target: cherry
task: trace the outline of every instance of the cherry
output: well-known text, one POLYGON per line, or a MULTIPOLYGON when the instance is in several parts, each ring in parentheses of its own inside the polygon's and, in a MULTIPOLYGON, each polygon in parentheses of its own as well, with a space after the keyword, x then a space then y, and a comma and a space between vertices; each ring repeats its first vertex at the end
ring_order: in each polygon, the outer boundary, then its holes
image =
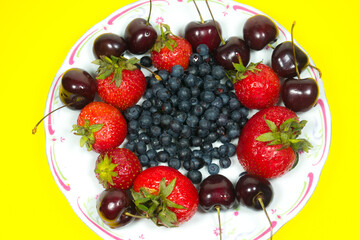
POLYGON ((273 21, 269 18, 263 15, 256 15, 249 18, 245 23, 243 29, 243 33, 244 39, 248 46, 252 49, 256 50, 260 50, 269 44, 275 42, 277 39, 279 32, 278 28, 273 21))
POLYGON ((210 175, 202 181, 199 187, 199 206, 206 212, 216 209, 218 214, 219 225, 220 233, 220 239, 222 239, 221 232, 221 228, 220 209, 231 209, 235 202, 235 192, 234 187, 230 180, 224 176, 219 174, 214 174, 210 175))
POLYGON ((192 47, 194 52, 195 52, 197 47, 201 44, 206 44, 208 47, 210 52, 211 52, 217 47, 218 47, 221 42, 221 40, 217 31, 219 30, 221 34, 221 28, 219 23, 213 20, 210 20, 204 21, 199 10, 195 1, 193 1, 200 17, 200 21, 193 21, 187 24, 185 28, 185 39, 191 43, 192 47))
MULTIPOLYGON (((218 34, 221 40, 221 45, 213 50, 213 57, 216 63, 221 66, 226 70, 235 70, 233 63, 242 63, 246 67, 249 62, 250 58, 250 49, 245 42, 245 41, 236 36, 231 37, 225 42, 222 37, 219 29, 216 24, 218 34)), ((205 0, 210 13, 213 20, 215 23, 215 20, 211 11, 209 4, 207 0, 205 0)))
POLYGON ((119 57, 123 54, 126 49, 127 51, 127 44, 123 38, 115 34, 111 33, 104 33, 96 38, 94 42, 93 49, 94 56, 99 59, 102 55, 106 56, 110 58, 112 56, 119 57))
POLYGON ((112 189, 107 189, 102 192, 98 198, 96 204, 97 211, 99 215, 103 222, 111 228, 118 228, 126 225, 132 222, 135 218, 134 219, 136 212, 135 207, 129 195, 126 191, 120 189, 114 188, 110 188, 112 189))
POLYGON ((266 179, 256 175, 246 173, 241 175, 235 186, 236 198, 238 202, 256 210, 260 210, 262 209, 265 213, 270 224, 271 234, 271 240, 272 238, 272 230, 273 232, 271 221, 269 217, 265 208, 269 205, 273 198, 273 190, 270 182, 266 179))
POLYGON ((131 53, 136 54, 142 54, 146 52, 151 49, 155 42, 157 38, 157 33, 153 27, 149 22, 151 14, 152 5, 152 1, 150 1, 150 9, 148 19, 146 20, 142 18, 136 18, 130 22, 127 26, 125 30, 124 38, 128 45, 128 49, 131 53))
MULTIPOLYGON (((293 78, 285 80, 282 86, 281 93, 282 99, 285 106, 295 112, 306 111, 313 107, 316 103, 319 95, 319 88, 316 80, 312 78, 308 78, 302 79, 300 78, 300 74, 297 67, 296 60, 296 54, 295 49, 293 43, 293 53, 295 57, 294 59, 295 63, 296 71, 298 79, 293 78)), ((293 30, 295 22, 292 27, 292 44, 293 42, 293 30)))
POLYGON ((62 76, 60 88, 59 92, 60 98, 64 105, 52 111, 43 117, 35 126, 32 131, 33 134, 35 134, 38 126, 45 118, 54 112, 62 108, 67 107, 72 109, 77 110, 81 109, 94 100, 97 89, 96 81, 89 73, 82 69, 76 68, 71 68, 66 71, 62 76))

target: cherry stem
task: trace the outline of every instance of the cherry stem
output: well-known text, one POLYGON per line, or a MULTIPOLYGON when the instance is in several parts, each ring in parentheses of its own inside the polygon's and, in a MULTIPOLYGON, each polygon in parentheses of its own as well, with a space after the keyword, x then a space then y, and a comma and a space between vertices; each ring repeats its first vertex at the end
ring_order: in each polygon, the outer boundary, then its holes
POLYGON ((136 64, 145 69, 154 75, 155 78, 159 81, 163 80, 161 78, 161 77, 150 69, 146 67, 139 63, 136 63, 136 64))
POLYGON ((219 234, 220 240, 222 240, 222 230, 221 223, 220 210, 220 206, 218 205, 216 205, 215 208, 217 211, 218 215, 218 219, 219 225, 218 223, 219 227, 219 234))
POLYGON ((319 74, 320 79, 322 77, 322 73, 320 69, 317 67, 310 64, 309 65, 309 66, 317 70, 319 74))
POLYGON ((218 26, 216 23, 215 19, 213 15, 209 5, 208 0, 205 0, 206 3, 208 8, 213 21, 214 21, 214 24, 216 28, 218 34, 220 38, 223 45, 225 45, 225 41, 223 39, 218 26))
POLYGON ((263 197, 260 193, 260 195, 258 195, 257 199, 259 202, 268 220, 269 221, 271 234, 270 239, 272 240, 273 233, 273 229, 271 221, 269 216, 265 208, 263 201, 263 197))
POLYGON ((201 24, 202 23, 204 23, 204 21, 201 14, 199 9, 195 1, 196 0, 193 0, 193 2, 200 17, 201 24))
POLYGON ((149 25, 150 18, 152 10, 152 0, 150 0, 150 7, 149 14, 147 20, 146 25, 149 25))
POLYGON ((294 57, 295 67, 298 78, 299 80, 300 78, 300 76, 297 64, 295 49, 294 41, 293 36, 293 30, 296 23, 295 20, 292 25, 291 32, 291 36, 292 48, 294 57))
POLYGON ((44 116, 35 126, 32 130, 32 134, 35 134, 37 132, 37 128, 40 123, 47 117, 54 112, 60 109, 71 105, 75 103, 76 102, 72 102, 55 109, 49 113, 44 116))
POLYGON ((148 216, 139 215, 135 215, 125 211, 123 214, 127 216, 133 217, 134 218, 143 219, 144 218, 148 218, 148 216))

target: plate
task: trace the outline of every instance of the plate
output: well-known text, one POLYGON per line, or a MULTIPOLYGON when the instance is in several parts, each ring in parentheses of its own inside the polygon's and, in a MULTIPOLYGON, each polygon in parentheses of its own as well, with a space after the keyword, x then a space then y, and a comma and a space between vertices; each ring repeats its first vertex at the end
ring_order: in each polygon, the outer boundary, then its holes
MULTIPOLYGON (((171 235, 173 239, 193 239, 201 237, 201 239, 219 239, 219 231, 216 212, 210 213, 197 212, 191 220, 177 228, 156 228, 150 220, 138 220, 127 226, 116 230, 108 228, 97 215, 95 206, 98 195, 103 191, 94 174, 95 161, 98 155, 94 152, 87 152, 85 148, 79 148, 79 138, 71 133, 72 126, 76 121, 79 112, 65 108, 49 116, 45 121, 46 150, 49 166, 53 176, 58 186, 79 218, 91 229, 103 239, 148 239, 153 240, 166 239, 171 235)), ((302 136, 310 141, 314 147, 307 153, 301 153, 298 166, 294 170, 279 178, 271 180, 274 190, 274 197, 272 202, 267 208, 275 232, 279 230, 283 225, 297 215, 312 195, 316 187, 329 152, 331 135, 331 118, 322 80, 314 69, 308 67, 300 76, 305 77, 312 77, 318 81, 320 93, 316 106, 308 112, 299 114, 300 119, 307 119, 308 123, 303 131, 302 136)), ((90 62, 95 59, 92 52, 92 46, 96 37, 103 33, 110 32, 123 36, 126 25, 133 19, 139 17, 148 17, 149 1, 137 1, 118 10, 90 29, 79 39, 71 49, 55 77, 51 86, 46 103, 45 114, 63 105, 59 97, 59 89, 62 75, 67 69, 75 67, 82 68, 93 74, 98 67, 90 62)), ((221 212, 223 239, 242 240, 269 239, 269 224, 263 211, 254 211, 241 205, 233 209, 221 212)), ((153 11, 151 17, 151 24, 159 31, 159 23, 166 23, 170 25, 174 34, 183 36, 185 26, 178 23, 180 18, 189 21, 199 21, 197 12, 192 1, 172 0, 153 0, 153 11)), ((256 14, 265 14, 254 8, 229 0, 214 0, 209 2, 216 20, 221 24, 224 39, 233 36, 242 37, 242 26, 248 18, 256 14)), ((222 169, 220 173, 225 175, 235 183, 243 170, 235 157, 230 168, 222 169)), ((270 66, 272 48, 267 48, 260 51, 251 51, 251 61, 255 62, 260 61, 270 66)), ((289 32, 273 19, 279 29, 279 38, 273 47, 282 42, 291 39, 289 32)), ((203 0, 197 2, 204 19, 212 19, 203 0)), ((311 58, 310 63, 315 66, 311 58)))

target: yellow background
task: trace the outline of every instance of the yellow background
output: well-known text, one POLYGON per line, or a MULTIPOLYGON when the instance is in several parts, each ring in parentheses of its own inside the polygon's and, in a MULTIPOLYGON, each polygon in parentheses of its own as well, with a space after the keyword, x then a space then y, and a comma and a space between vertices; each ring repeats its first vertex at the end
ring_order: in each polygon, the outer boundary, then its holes
MULTIPOLYGON (((40 1, 22 1, 2 1, 0 18, 1 26, 0 50, 1 56, 1 81, 0 85, 2 138, 0 166, 1 190, 1 224, 0 239, 70 239, 85 240, 100 239, 75 214, 55 183, 49 169, 45 153, 45 141, 42 123, 36 136, 31 134, 31 129, 44 113, 45 103, 52 80, 73 44, 91 27, 119 8, 132 1, 109 0, 103 1, 84 0, 40 1)), ((314 0, 291 1, 287 0, 270 1, 266 0, 249 1, 245 0, 241 2, 250 5, 268 14, 289 30, 293 21, 297 20, 296 39, 306 50, 323 73, 323 79, 332 117, 332 138, 330 155, 326 163, 318 186, 310 200, 303 210, 274 236, 275 240, 302 239, 354 239, 358 237, 359 207, 359 153, 358 135, 359 72, 359 24, 360 6, 357 0, 332 1, 314 0)))

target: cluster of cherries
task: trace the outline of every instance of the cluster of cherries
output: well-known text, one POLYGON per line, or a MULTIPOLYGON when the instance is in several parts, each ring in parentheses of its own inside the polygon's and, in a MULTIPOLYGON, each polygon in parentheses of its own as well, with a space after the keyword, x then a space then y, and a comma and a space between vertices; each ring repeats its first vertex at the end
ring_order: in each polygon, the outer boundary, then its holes
MULTIPOLYGON (((219 227, 221 231, 220 211, 222 209, 230 209, 235 205, 236 201, 248 207, 258 210, 263 209, 269 221, 271 230, 272 230, 271 222, 265 209, 270 203, 273 197, 273 189, 270 182, 264 178, 244 172, 240 176, 235 186, 232 183, 228 178, 220 174, 210 175, 202 181, 199 187, 199 205, 203 211, 208 212, 215 210, 218 212, 219 222, 219 227)), ((130 223, 136 218, 143 218, 143 216, 137 216, 135 207, 131 199, 131 195, 127 192, 120 189, 112 188, 104 191, 102 193, 97 200, 97 210, 99 215, 106 224, 112 228, 116 228, 124 226, 130 223)), ((220 230, 220 240, 221 238, 221 232, 220 230)))

